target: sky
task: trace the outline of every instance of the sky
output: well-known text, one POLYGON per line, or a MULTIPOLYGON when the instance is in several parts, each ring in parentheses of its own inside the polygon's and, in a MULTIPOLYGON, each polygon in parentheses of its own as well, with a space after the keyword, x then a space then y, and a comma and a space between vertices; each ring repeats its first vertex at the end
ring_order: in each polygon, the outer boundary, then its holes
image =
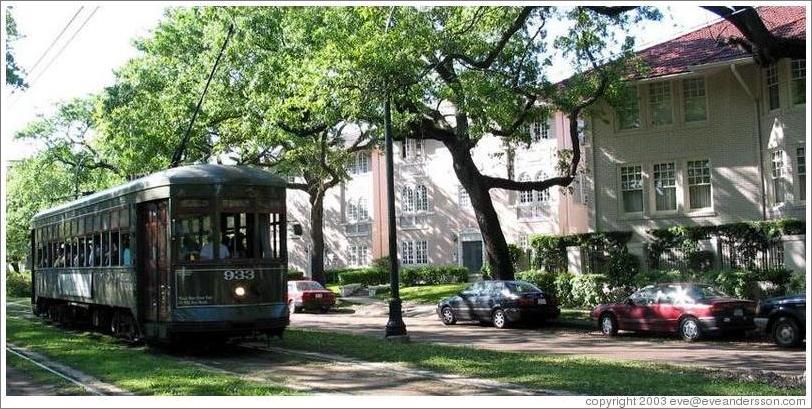
MULTIPOLYGON (((39 115, 46 115, 53 110, 53 105, 58 102, 100 91, 114 80, 113 71, 138 54, 132 45, 133 38, 147 35, 160 20, 166 7, 178 3, 156 2, 17 2, 9 1, 2 4, 13 6, 13 15, 22 38, 12 44, 18 65, 29 72, 26 78, 30 85, 29 90, 12 92, 4 83, 2 95, 2 149, 3 163, 31 155, 37 147, 13 139, 13 134, 39 115), (61 37, 39 63, 34 65, 78 10, 76 17, 61 37)), ((640 48, 661 42, 714 20, 713 15, 692 4, 666 6, 664 2, 661 7, 664 17, 662 21, 639 24, 632 31, 640 48)), ((565 79, 570 72, 566 64, 555 64, 550 76, 552 80, 565 79)), ((549 26, 550 35, 560 30, 553 24, 549 26)))

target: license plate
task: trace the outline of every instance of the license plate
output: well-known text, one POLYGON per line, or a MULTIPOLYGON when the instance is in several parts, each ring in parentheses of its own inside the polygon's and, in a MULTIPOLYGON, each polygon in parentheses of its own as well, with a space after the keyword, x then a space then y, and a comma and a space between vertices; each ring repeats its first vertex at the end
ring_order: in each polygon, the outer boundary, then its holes
POLYGON ((322 298, 323 296, 323 294, 315 294, 315 298, 322 298))
POLYGON ((543 305, 547 303, 546 301, 547 300, 543 298, 539 298, 538 300, 537 298, 537 304, 543 305))
POLYGON ((734 310, 734 316, 739 317, 743 316, 743 309, 742 309, 739 308, 734 310))

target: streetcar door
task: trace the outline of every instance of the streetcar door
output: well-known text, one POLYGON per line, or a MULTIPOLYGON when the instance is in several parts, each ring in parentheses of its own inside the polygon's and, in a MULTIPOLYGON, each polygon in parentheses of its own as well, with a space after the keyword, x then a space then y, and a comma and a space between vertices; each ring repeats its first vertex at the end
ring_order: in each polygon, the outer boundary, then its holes
POLYGON ((140 251, 140 281, 142 290, 141 307, 145 321, 158 322, 169 320, 169 285, 168 280, 169 272, 168 247, 167 200, 160 200, 139 204, 139 215, 140 231, 142 235, 139 245, 140 251))

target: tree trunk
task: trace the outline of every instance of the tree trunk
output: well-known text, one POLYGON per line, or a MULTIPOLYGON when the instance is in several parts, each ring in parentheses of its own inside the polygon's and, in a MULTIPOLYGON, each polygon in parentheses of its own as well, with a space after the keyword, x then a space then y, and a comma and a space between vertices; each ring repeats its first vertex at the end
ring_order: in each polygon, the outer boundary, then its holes
POLYGON ((324 271, 324 241, 323 218, 324 192, 318 191, 309 195, 309 199, 311 206, 311 233, 312 247, 310 256, 311 266, 311 278, 316 281, 324 285, 326 282, 324 271))
POLYGON ((468 149, 455 140, 451 140, 444 143, 452 155, 454 169, 458 179, 468 194, 481 232, 486 252, 488 264, 491 270, 493 279, 512 280, 515 273, 507 243, 502 230, 489 190, 482 182, 480 173, 473 160, 468 149))

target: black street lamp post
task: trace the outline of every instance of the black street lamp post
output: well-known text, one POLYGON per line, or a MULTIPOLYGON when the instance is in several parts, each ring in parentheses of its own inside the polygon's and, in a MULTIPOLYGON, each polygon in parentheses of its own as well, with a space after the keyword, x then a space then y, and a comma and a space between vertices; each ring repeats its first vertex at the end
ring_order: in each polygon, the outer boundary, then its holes
MULTIPOLYGON (((399 267, 397 251, 396 219, 395 214, 394 174, 393 155, 393 142, 391 118, 391 99, 388 91, 384 107, 384 124, 386 151, 386 164, 388 223, 388 248, 390 267, 390 277, 391 297, 389 305, 389 316, 384 336, 388 339, 408 339, 406 327, 402 317, 402 304, 399 294, 399 267)), ((386 33, 390 27, 395 7, 391 6, 385 29, 386 33)))

